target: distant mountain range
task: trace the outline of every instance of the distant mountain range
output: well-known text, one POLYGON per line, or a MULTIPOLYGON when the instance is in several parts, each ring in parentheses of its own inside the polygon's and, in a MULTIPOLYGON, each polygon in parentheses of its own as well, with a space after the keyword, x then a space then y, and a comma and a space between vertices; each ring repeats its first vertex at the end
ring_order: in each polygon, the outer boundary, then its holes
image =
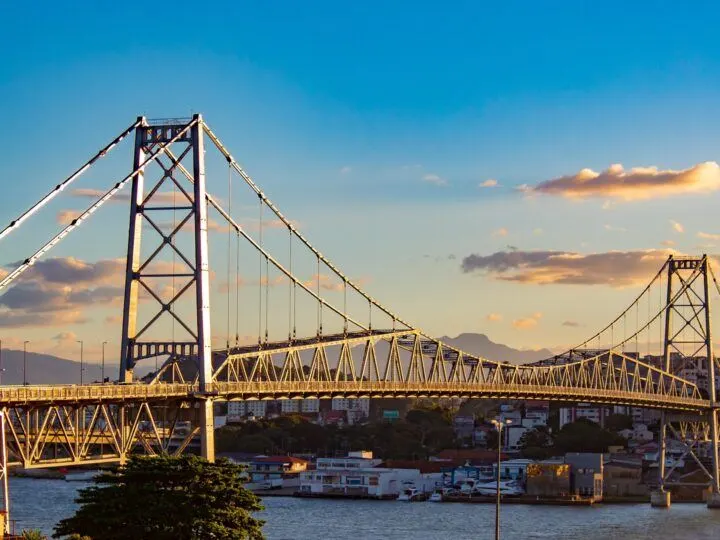
POLYGON ((549 349, 527 350, 518 350, 505 345, 496 343, 492 341, 484 334, 469 333, 463 333, 454 338, 444 336, 439 339, 466 352, 476 354, 490 360, 505 361, 516 364, 528 363, 547 358, 552 357, 553 353, 549 349))
MULTIPOLYGON (((550 357, 554 354, 549 349, 529 350, 519 350, 491 341, 485 334, 463 333, 454 338, 443 336, 440 340, 468 352, 488 359, 516 363, 526 363, 550 357)), ((80 361, 70 360, 51 355, 27 352, 27 383, 32 384, 80 384, 80 361)), ((1 360, 0 383, 4 385, 23 385, 23 351, 4 349, 2 353, 1 360)), ((87 383, 101 380, 101 364, 85 362, 84 366, 83 381, 87 383)), ((105 376, 116 381, 118 374, 118 364, 116 360, 107 360, 105 367, 105 376)), ((154 370, 154 363, 139 366, 136 370, 136 376, 141 377, 154 370)), ((382 358, 387 352, 383 344, 378 344, 378 353, 382 358)), ((310 358, 303 358, 309 364, 310 358)), ((332 358, 336 355, 328 351, 332 358)))
MULTIPOLYGON (((26 361, 26 375, 28 384, 80 384, 80 362, 66 359, 51 355, 27 352, 26 361)), ((23 351, 3 349, 1 359, 0 384, 5 385, 23 385, 23 351)), ((83 382, 87 383, 101 380, 101 364, 84 362, 83 382)), ((117 360, 105 362, 105 376, 113 380, 117 380, 119 367, 117 360)), ((137 376, 141 376, 154 369, 154 365, 136 369, 137 376)))

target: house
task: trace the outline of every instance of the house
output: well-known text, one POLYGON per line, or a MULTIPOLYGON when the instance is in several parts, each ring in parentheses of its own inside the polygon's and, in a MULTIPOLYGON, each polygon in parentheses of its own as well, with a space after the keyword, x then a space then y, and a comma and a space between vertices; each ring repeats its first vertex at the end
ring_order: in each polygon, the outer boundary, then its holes
POLYGON ((260 456, 250 460, 248 472, 252 483, 247 487, 250 489, 265 489, 279 487, 290 487, 299 485, 299 479, 300 473, 308 469, 309 462, 307 460, 291 456, 260 456))
POLYGON ((530 496, 543 497, 568 497, 571 491, 570 476, 570 465, 562 463, 532 463, 527 466, 526 475, 526 494, 530 496))
POLYGON ((603 454, 599 453, 567 453, 565 457, 565 463, 570 465, 571 469, 571 488, 573 493, 580 496, 590 498, 596 501, 602 500, 603 490, 603 454))
POLYGON ((630 456, 613 455, 605 457, 603 471, 603 495, 609 497, 645 496, 649 495, 649 487, 643 480, 642 459, 638 456, 630 456))

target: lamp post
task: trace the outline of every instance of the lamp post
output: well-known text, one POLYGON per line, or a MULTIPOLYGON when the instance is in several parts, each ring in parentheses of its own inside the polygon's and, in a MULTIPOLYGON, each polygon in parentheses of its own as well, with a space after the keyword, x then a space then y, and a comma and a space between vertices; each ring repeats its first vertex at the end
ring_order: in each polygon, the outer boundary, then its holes
POLYGON ((83 374, 84 370, 83 361, 83 345, 84 345, 82 340, 79 340, 76 342, 80 344, 80 384, 82 387, 83 383, 83 374))
POLYGON ((28 385, 27 378, 26 374, 27 374, 26 368, 27 366, 26 362, 27 344, 31 341, 27 340, 23 342, 23 385, 26 386, 28 385))
POLYGON ((105 345, 109 342, 106 341, 102 342, 102 350, 101 371, 101 383, 103 383, 104 385, 105 379, 104 375, 105 359, 105 345))
POLYGON ((511 419, 495 419, 491 420, 497 431, 498 437, 497 471, 496 487, 497 491, 496 496, 495 534, 495 540, 500 540, 500 503, 501 505, 500 484, 501 451, 502 445, 502 428, 512 423, 511 419))

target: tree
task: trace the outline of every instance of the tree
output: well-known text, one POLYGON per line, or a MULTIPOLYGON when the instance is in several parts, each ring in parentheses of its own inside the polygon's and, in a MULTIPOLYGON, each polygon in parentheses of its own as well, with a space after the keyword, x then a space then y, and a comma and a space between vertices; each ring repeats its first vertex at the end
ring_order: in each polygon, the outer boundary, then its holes
POLYGON ((22 531, 21 538, 24 540, 47 540, 47 538, 40 530, 34 529, 27 529, 22 531))
POLYGON ((606 452, 609 446, 614 445, 622 445, 626 444, 626 440, 620 436, 601 427, 596 423, 581 417, 577 421, 564 425, 555 436, 555 447, 558 452, 563 454, 569 452, 586 452, 599 453, 606 452))
POLYGON ((553 440, 551 435, 547 426, 538 426, 535 428, 525 431, 519 439, 518 444, 521 450, 523 457, 531 459, 545 459, 553 454, 553 440))
POLYGON ((622 430, 628 429, 632 429, 633 425, 633 421, 631 417, 627 415, 623 414, 610 414, 605 420, 605 428, 612 432, 618 432, 622 430))
POLYGON ((96 540, 117 540, 130 538, 162 540, 239 539, 260 540, 264 538, 261 529, 263 522, 250 514, 263 509, 258 498, 244 487, 240 475, 242 469, 226 460, 211 463, 196 456, 186 455, 179 457, 156 457, 132 456, 125 465, 95 478, 96 485, 81 490, 76 501, 80 506, 75 515, 62 521, 56 526, 53 537, 62 538, 75 534, 88 536, 96 540))

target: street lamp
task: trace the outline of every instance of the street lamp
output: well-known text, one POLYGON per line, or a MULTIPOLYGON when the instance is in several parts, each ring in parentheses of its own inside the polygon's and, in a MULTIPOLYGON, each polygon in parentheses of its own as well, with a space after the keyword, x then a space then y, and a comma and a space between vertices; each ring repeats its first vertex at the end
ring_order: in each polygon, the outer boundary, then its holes
POLYGON ((502 428, 512 423, 512 419, 494 419, 490 421, 495 427, 497 431, 498 437, 497 471, 496 490, 497 488, 496 499, 495 531, 495 540, 500 540, 500 505, 501 501, 500 488, 500 475, 501 459, 502 437, 502 428))
POLYGON ((79 340, 76 342, 80 344, 80 384, 82 387, 83 383, 83 374, 84 370, 83 361, 83 340, 79 340))
POLYGON ((102 351, 101 372, 101 383, 103 383, 104 385, 105 379, 104 375, 105 357, 105 345, 109 342, 106 341, 102 342, 102 351))
POLYGON ((26 361, 27 345, 31 341, 27 340, 23 342, 23 385, 26 386, 28 385, 27 378, 26 373, 27 375, 26 368, 27 366, 26 361))

